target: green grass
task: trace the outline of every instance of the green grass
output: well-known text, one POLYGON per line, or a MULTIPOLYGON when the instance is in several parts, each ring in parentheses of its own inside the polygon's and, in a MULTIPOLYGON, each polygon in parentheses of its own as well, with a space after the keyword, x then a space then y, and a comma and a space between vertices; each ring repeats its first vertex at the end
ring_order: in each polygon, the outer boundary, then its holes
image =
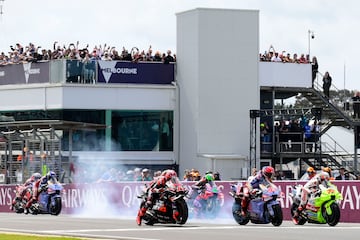
POLYGON ((78 238, 66 237, 48 236, 33 235, 17 234, 11 234, 3 233, 1 234, 0 235, 0 239, 3 240, 75 240, 86 239, 84 238, 78 238))

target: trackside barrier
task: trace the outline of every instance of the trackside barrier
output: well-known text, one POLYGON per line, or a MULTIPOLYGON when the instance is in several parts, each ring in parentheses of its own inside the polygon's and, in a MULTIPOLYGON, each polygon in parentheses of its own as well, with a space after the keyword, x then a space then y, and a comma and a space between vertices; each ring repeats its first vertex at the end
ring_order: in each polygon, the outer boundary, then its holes
MULTIPOLYGON (((144 182, 121 182, 119 183, 103 183, 81 184, 65 184, 64 187, 65 190, 62 196, 63 209, 62 214, 80 214, 85 211, 96 211, 99 216, 99 211, 110 212, 114 214, 119 214, 119 216, 128 215, 135 217, 139 206, 139 199, 136 197, 144 186, 144 182)), ((341 211, 341 222, 345 222, 360 223, 360 181, 333 181, 343 195, 343 199, 340 203, 341 211)), ((296 181, 275 181, 275 184, 280 188, 283 193, 284 198, 281 199, 281 207, 282 205, 285 220, 290 220, 290 209, 292 202, 289 194, 295 184, 303 184, 306 182, 296 181)), ((232 218, 231 209, 233 200, 229 195, 230 185, 236 183, 235 181, 220 181, 216 183, 224 194, 224 201, 222 211, 222 217, 226 217, 232 218)), ((0 212, 10 212, 9 208, 14 194, 15 185, 0 185, 0 212)), ((193 182, 183 182, 189 189, 193 182)))

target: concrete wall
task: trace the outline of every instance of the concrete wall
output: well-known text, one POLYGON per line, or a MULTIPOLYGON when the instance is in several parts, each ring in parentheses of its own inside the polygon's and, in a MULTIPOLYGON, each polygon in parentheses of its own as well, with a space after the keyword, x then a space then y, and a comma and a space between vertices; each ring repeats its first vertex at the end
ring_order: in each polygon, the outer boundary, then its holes
POLYGON ((246 161, 220 156, 242 156, 249 159, 250 129, 249 109, 259 109, 258 57, 259 47, 259 12, 255 10, 198 9, 177 13, 177 54, 178 58, 176 78, 179 84, 180 98, 180 151, 179 155, 180 171, 191 168, 198 168, 202 173, 212 168, 212 162, 202 156, 206 154, 218 155, 225 160, 216 160, 216 168, 222 175, 224 179, 237 178, 241 177, 242 168, 248 166, 246 161))
POLYGON ((89 109, 104 110, 108 109, 117 110, 126 110, 130 109, 139 110, 174 110, 176 103, 176 90, 175 86, 163 85, 148 86, 143 86, 139 84, 109 84, 101 86, 84 85, 58 84, 33 84, 31 85, 23 85, 20 87, 15 85, 9 86, 2 86, 0 89, 0 109, 1 111, 55 109, 89 109))
POLYGON ((311 64, 295 64, 272 62, 259 62, 259 80, 260 86, 281 87, 285 85, 287 87, 291 87, 312 88, 312 71, 311 64))

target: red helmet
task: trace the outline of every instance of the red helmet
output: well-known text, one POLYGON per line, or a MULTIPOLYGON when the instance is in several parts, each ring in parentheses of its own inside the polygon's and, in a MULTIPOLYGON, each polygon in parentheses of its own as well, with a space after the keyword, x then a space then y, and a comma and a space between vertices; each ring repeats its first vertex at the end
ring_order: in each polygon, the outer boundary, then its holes
POLYGON ((177 175, 175 171, 173 170, 166 170, 163 175, 164 175, 165 179, 168 180, 169 180, 174 177, 177 177, 177 175))
POLYGON ((269 166, 265 166, 262 170, 263 173, 266 177, 271 178, 272 178, 273 174, 274 176, 275 171, 273 167, 269 166))

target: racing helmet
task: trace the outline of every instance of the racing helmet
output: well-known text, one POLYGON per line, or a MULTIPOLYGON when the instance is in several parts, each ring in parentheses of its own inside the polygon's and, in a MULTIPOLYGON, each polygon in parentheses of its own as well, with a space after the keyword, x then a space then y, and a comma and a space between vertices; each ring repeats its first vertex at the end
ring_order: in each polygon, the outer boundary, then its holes
POLYGON ((270 166, 265 166, 262 170, 264 176, 265 176, 270 179, 272 178, 275 172, 274 168, 270 166))
POLYGON ((312 167, 308 167, 307 170, 308 175, 310 176, 311 174, 311 176, 316 174, 316 172, 314 168, 312 167))
POLYGON ((205 179, 210 182, 213 181, 214 181, 214 177, 213 174, 209 173, 205 175, 205 179))
POLYGON ((166 180, 169 180, 174 177, 177 177, 177 175, 175 171, 173 170, 167 170, 164 172, 164 176, 166 180))
POLYGON ((196 180, 200 178, 200 173, 196 171, 197 172, 193 172, 192 175, 193 180, 196 180))
POLYGON ((56 179, 56 173, 53 171, 49 171, 46 176, 48 180, 52 179, 56 179))
POLYGON ((323 172, 327 172, 329 175, 330 177, 331 175, 331 168, 329 167, 325 167, 324 169, 323 167, 323 172))
POLYGON ((328 174, 329 173, 324 171, 320 173, 320 179, 318 179, 322 182, 323 181, 328 181, 330 179, 330 175, 328 174))
POLYGON ((40 173, 36 172, 37 173, 33 173, 31 178, 32 178, 33 181, 35 181, 39 180, 42 176, 40 173))

